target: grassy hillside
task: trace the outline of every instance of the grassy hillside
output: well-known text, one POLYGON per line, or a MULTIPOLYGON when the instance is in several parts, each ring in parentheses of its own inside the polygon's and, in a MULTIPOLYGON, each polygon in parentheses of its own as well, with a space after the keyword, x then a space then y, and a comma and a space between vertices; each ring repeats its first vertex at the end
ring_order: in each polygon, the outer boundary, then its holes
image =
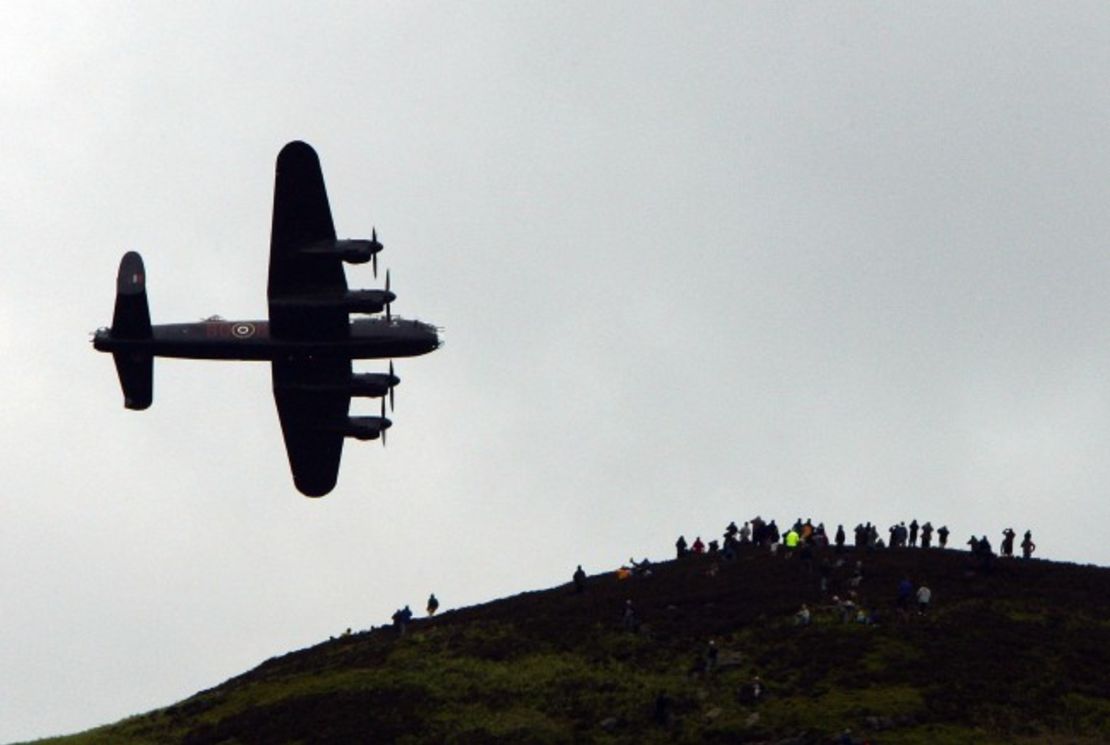
POLYGON ((591 577, 585 594, 575 594, 569 585, 520 595, 414 622, 403 637, 388 628, 364 632, 275 658, 232 680, 167 708, 78 735, 41 741, 68 745, 435 742, 470 743, 832 742, 848 728, 856 743, 1110 742, 1110 569, 1039 561, 997 560, 988 573, 965 552, 907 549, 823 555, 845 563, 831 571, 829 593, 819 590, 821 553, 812 564, 750 548, 730 563, 706 555, 657 565, 652 576, 619 580, 613 575, 591 577), (845 596, 856 559, 864 561, 858 599, 879 617, 875 626, 842 622, 830 603, 833 594, 845 596), (903 576, 933 589, 933 605, 924 616, 896 609, 896 587, 903 576), (796 626, 792 617, 803 602, 814 610, 810 626, 796 626), (639 628, 628 631, 621 618, 628 599, 638 614, 639 628), (705 670, 710 639, 719 650, 715 670, 705 670), (767 695, 751 701, 750 684, 759 675, 767 695))

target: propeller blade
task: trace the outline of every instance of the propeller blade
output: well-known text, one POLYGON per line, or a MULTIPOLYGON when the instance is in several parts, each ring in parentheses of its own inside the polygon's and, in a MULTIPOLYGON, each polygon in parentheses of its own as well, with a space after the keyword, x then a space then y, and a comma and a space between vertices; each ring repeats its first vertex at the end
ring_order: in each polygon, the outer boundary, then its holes
MULTIPOLYGON (((384 421, 381 430, 381 438, 383 449, 386 445, 388 427, 384 426, 384 421)), ((384 420, 385 418, 385 401, 383 397, 381 404, 381 418, 384 420)))
MULTIPOLYGON (((389 390, 389 397, 390 411, 395 412, 395 383, 391 383, 389 390)), ((391 359, 389 370, 390 377, 393 378, 394 374, 393 362, 391 359)))
POLYGON ((372 264, 373 274, 376 279, 378 272, 378 267, 377 252, 372 255, 372 264))

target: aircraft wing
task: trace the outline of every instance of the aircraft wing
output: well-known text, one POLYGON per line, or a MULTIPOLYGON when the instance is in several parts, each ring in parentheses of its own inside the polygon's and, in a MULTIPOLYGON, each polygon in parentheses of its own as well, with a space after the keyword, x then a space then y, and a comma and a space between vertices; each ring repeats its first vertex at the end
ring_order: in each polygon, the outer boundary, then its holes
POLYGON ((334 358, 316 358, 309 360, 276 360, 272 362, 273 390, 293 479, 298 489, 307 496, 322 496, 330 491, 336 483, 344 438, 341 427, 348 415, 350 394, 340 387, 351 379, 351 360, 334 358))
POLYGON ((335 243, 336 235, 319 160, 312 147, 302 142, 290 142, 278 154, 276 168, 267 295, 269 302, 270 330, 273 338, 335 340, 349 336, 348 314, 344 308, 320 306, 310 307, 287 302, 274 302, 319 291, 333 291, 340 294, 348 288, 341 258, 337 254, 324 252, 305 252, 306 248, 335 243))

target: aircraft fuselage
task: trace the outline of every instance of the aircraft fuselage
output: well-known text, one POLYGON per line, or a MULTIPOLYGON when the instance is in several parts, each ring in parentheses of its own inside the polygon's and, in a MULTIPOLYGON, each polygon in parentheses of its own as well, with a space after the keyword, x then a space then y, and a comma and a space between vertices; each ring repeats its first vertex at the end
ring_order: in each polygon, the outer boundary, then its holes
POLYGON ((437 328, 423 322, 396 318, 391 319, 355 319, 350 322, 348 337, 336 339, 292 340, 272 337, 269 322, 264 320, 250 321, 209 320, 197 323, 152 325, 150 337, 141 339, 125 339, 113 337, 110 329, 100 329, 94 334, 93 345, 97 350, 109 352, 124 351, 143 352, 158 357, 252 361, 267 361, 302 358, 323 357, 354 359, 374 359, 417 356, 433 351, 439 346, 437 328))

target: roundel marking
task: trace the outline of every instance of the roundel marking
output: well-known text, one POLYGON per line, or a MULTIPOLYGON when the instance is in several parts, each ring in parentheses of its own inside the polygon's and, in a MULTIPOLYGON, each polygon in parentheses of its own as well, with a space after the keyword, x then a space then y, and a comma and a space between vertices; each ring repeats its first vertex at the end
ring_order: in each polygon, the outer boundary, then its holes
POLYGON ((250 323, 237 323, 232 325, 231 330, 233 336, 240 339, 244 339, 252 337, 255 333, 255 326, 250 323))

